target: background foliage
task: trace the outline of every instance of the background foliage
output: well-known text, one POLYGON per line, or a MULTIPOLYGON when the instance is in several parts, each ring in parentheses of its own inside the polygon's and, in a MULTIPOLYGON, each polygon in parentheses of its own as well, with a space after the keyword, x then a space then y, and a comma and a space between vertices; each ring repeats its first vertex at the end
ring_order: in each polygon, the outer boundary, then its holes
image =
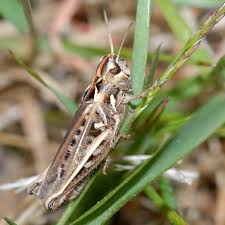
MULTIPOLYGON (((224 31, 224 22, 225 6, 221 0, 214 1, 198 0, 193 1, 171 0, 139 0, 128 7, 127 14, 134 17, 135 21, 133 49, 129 43, 122 51, 121 55, 132 62, 132 84, 133 94, 146 93, 142 100, 132 102, 130 106, 134 113, 128 115, 121 132, 130 134, 130 139, 121 141, 113 153, 113 161, 107 176, 103 176, 100 169, 92 178, 80 196, 57 214, 46 213, 40 203, 32 198, 20 199, 22 207, 16 217, 14 206, 3 215, 14 219, 17 224, 45 224, 49 223, 61 225, 68 224, 96 225, 109 223, 122 224, 138 221, 142 212, 141 206, 145 206, 149 215, 159 214, 164 223, 183 224, 194 222, 214 221, 218 225, 223 224, 225 218, 222 214, 224 193, 220 181, 223 171, 224 154, 223 150, 224 146, 225 101, 224 88, 224 52, 220 50, 225 38, 219 33, 224 31), (186 164, 188 168, 193 169, 194 161, 200 161, 194 166, 200 176, 207 176, 203 173, 212 175, 212 179, 204 182, 213 182, 217 190, 216 211, 209 218, 201 217, 201 212, 196 220, 190 215, 184 215, 185 206, 180 206, 180 201, 175 199, 179 192, 179 186, 175 188, 176 196, 174 192, 172 182, 161 175, 168 169, 175 166, 202 143, 206 152, 214 142, 221 161, 212 161, 214 170, 210 170, 208 164, 202 173, 201 164, 202 153, 190 157, 186 164), (122 157, 136 154, 152 156, 135 168, 132 161, 124 162, 122 157), (151 46, 156 30, 161 27, 163 40, 152 50, 151 46), (126 219, 126 209, 131 216, 132 209, 138 215, 132 219, 126 219), (129 171, 115 169, 117 164, 130 167, 129 171), (169 37, 173 37, 169 44, 176 47, 166 49, 164 46, 169 37), (215 31, 211 30, 221 19, 221 28, 215 31), (142 199, 150 203, 154 210, 149 209, 142 199), (206 34, 220 41, 206 39, 206 34), (204 19, 197 18, 202 12, 204 19), (134 203, 136 211, 131 207, 134 203)), ((46 1, 45 6, 52 10, 62 4, 60 9, 50 24, 50 29, 42 27, 37 20, 43 18, 38 14, 43 6, 41 2, 31 4, 33 18, 27 1, 8 1, 0 0, 0 11, 3 23, 14 29, 12 33, 5 31, 0 37, 0 45, 4 64, 0 69, 4 81, 1 88, 2 110, 6 116, 0 116, 1 121, 9 120, 0 132, 0 141, 4 158, 9 150, 21 156, 20 161, 33 160, 34 164, 21 169, 21 163, 17 165, 21 170, 20 176, 27 176, 43 170, 53 155, 61 138, 59 130, 65 129, 72 114, 76 109, 81 94, 91 77, 97 62, 95 58, 110 51, 103 46, 96 46, 93 39, 87 37, 97 36, 100 17, 94 23, 89 22, 95 17, 85 11, 85 3, 70 0, 64 2, 46 1), (9 113, 15 101, 13 113, 9 113), (7 54, 9 48, 12 54, 7 54), (79 31, 84 34, 79 36, 79 31), (67 25, 67 31, 63 31, 67 25)), ((112 18, 119 18, 120 24, 126 20, 115 12, 115 7, 110 2, 107 6, 112 18)), ((111 24, 113 30, 121 26, 114 21, 115 25, 111 24)), ((193 209, 205 213, 201 206, 193 209)), ((103 6, 95 3, 96 11, 103 6)), ((213 190, 209 189, 207 193, 209 199, 213 190)), ((151 218, 145 215, 143 224, 151 218)), ((191 192, 197 194, 200 186, 191 192)), ((153 217, 155 224, 162 222, 153 217)), ((6 218, 7 223, 14 224, 11 220, 6 218)), ((186 188, 181 185, 181 190, 186 188)), ((183 199, 187 201, 187 195, 183 199)))

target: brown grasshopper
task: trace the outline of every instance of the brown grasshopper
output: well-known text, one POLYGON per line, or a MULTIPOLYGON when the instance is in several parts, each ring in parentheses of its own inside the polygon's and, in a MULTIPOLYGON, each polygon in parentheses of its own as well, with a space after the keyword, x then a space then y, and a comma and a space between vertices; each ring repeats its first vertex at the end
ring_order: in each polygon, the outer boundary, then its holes
POLYGON ((129 28, 125 34, 120 47, 118 54, 114 54, 112 39, 109 30, 106 14, 104 14, 110 41, 111 53, 101 58, 96 70, 96 74, 91 84, 84 93, 80 106, 73 119, 72 123, 65 136, 50 166, 40 175, 38 179, 29 186, 28 190, 30 194, 34 194, 41 199, 47 209, 55 210, 65 202, 75 198, 80 194, 90 176, 93 172, 102 162, 106 161, 111 150, 113 150, 119 139, 118 131, 127 109, 128 102, 127 98, 130 87, 131 80, 130 71, 126 62, 119 55, 121 49, 129 28))

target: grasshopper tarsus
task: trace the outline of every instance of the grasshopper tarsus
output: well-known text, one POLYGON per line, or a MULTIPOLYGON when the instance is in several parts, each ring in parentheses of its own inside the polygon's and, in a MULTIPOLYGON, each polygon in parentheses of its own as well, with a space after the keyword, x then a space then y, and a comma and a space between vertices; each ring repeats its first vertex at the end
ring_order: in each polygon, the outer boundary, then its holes
POLYGON ((104 175, 107 175, 107 170, 109 167, 112 160, 111 161, 111 157, 112 156, 108 155, 105 160, 104 163, 103 169, 102 172, 104 175))

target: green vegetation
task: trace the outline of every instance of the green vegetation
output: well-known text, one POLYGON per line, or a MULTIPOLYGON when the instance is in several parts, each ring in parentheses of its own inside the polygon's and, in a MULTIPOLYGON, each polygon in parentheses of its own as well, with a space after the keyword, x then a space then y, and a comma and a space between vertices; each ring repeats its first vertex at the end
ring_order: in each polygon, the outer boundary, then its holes
MULTIPOLYGON (((110 170, 106 177, 98 173, 92 178, 80 196, 69 204, 62 216, 58 221, 57 225, 71 224, 76 225, 103 225, 123 206, 134 197, 143 191, 160 211, 172 224, 179 225, 187 224, 183 218, 176 212, 176 203, 170 182, 161 177, 162 173, 174 166, 180 160, 189 154, 198 146, 213 135, 222 135, 223 127, 225 120, 225 102, 224 87, 221 83, 225 80, 225 62, 224 57, 214 66, 209 54, 206 49, 200 48, 200 42, 210 31, 214 25, 220 21, 225 14, 225 5, 221 6, 218 11, 207 18, 195 34, 180 15, 176 4, 184 4, 202 7, 214 7, 223 1, 200 1, 156 0, 161 12, 178 41, 182 44, 183 48, 175 55, 166 55, 160 52, 160 46, 155 53, 150 55, 148 50, 151 10, 151 0, 137 0, 137 6, 134 45, 132 56, 132 85, 134 94, 139 94, 144 89, 146 95, 143 100, 135 101, 132 107, 135 113, 129 119, 125 131, 131 135, 133 140, 120 144, 114 154, 150 154, 154 156, 130 172, 122 172, 110 170), (199 76, 185 79, 171 88, 163 89, 164 84, 168 82, 183 65, 190 62, 199 69, 199 76), (209 85, 214 89, 213 93, 208 99, 208 103, 204 103, 196 110, 188 111, 178 110, 180 103, 200 95, 209 85), (170 62, 166 69, 160 74, 158 79, 154 78, 157 66, 162 61, 166 63, 170 62), (149 55, 152 60, 150 72, 145 76, 149 55), (151 184, 154 179, 159 185, 160 192, 158 193, 151 184), (165 134, 169 134, 170 139, 162 145, 161 141, 165 134), (145 134, 138 135, 138 133, 147 123, 145 134), (165 96, 171 96, 168 105, 165 96)), ((39 74, 23 62, 20 57, 13 53, 14 60, 38 81, 46 87, 61 101, 70 113, 74 113, 76 106, 72 101, 53 87, 49 86, 39 74)), ((91 58, 106 53, 105 49, 79 46, 67 40, 63 40, 65 49, 83 57, 91 58)), ((20 5, 15 16, 0 0, 0 7, 2 16, 14 23, 20 31, 28 31, 20 5)), ((131 54, 130 50, 124 50, 121 54, 130 58, 131 54)), ((4 219, 10 224, 15 224, 8 219, 4 219)), ((19 7, 17 2, 14 7, 19 7)))

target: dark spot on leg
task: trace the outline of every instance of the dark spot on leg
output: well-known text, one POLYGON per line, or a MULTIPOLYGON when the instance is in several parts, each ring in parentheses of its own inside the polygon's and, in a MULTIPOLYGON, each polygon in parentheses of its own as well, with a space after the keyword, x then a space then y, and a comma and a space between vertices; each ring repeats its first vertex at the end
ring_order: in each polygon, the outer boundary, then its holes
POLYGON ((83 120, 81 124, 81 126, 84 126, 86 121, 87 120, 83 120))
POLYGON ((81 131, 79 128, 76 133, 78 135, 80 135, 81 131))
POLYGON ((76 144, 76 140, 77 139, 73 138, 70 144, 72 146, 74 146, 76 144))
POLYGON ((67 150, 66 155, 65 153, 64 159, 66 160, 70 157, 71 153, 70 155, 70 150, 67 150))

